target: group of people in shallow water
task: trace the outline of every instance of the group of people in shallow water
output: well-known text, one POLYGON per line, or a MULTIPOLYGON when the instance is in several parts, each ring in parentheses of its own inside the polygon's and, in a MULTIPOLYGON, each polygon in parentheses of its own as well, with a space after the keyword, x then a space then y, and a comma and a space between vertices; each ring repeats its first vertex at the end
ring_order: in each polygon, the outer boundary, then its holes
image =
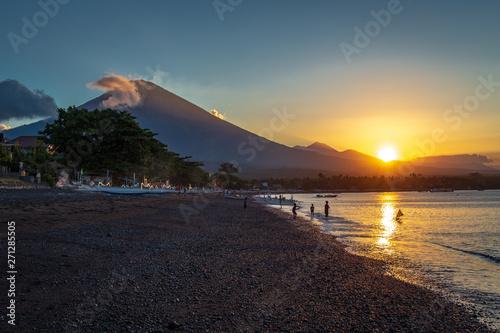
MULTIPOLYGON (((329 205, 327 200, 324 207, 325 217, 328 219, 330 206, 329 205)), ((295 202, 292 208, 293 218, 295 219, 297 216, 297 211, 296 213, 297 207, 296 203, 295 202)), ((315 211, 314 203, 313 205, 312 203, 310 209, 311 213, 311 217, 314 217, 315 211)), ((247 207, 247 197, 245 197, 243 203, 244 211, 246 211, 247 207)), ((280 195, 280 199, 281 201, 281 197, 280 195)))
MULTIPOLYGON (((328 219, 330 206, 329 205, 327 200, 325 203, 324 209, 325 213, 325 217, 328 219)), ((297 208, 296 203, 294 203, 292 210, 294 220, 296 218, 297 214, 296 212, 297 208)), ((314 203, 313 205, 312 203, 310 209, 311 213, 311 217, 314 217, 315 211, 314 203)))

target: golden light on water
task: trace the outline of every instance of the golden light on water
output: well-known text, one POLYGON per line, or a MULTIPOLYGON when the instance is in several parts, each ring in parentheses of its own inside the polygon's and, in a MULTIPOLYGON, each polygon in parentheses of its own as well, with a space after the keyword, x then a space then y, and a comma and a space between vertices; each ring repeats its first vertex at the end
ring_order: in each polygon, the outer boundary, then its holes
POLYGON ((397 227, 397 223, 395 220, 396 209, 394 201, 396 195, 388 193, 381 196, 381 209, 380 222, 381 232, 378 237, 377 243, 386 249, 390 246, 391 239, 397 227))

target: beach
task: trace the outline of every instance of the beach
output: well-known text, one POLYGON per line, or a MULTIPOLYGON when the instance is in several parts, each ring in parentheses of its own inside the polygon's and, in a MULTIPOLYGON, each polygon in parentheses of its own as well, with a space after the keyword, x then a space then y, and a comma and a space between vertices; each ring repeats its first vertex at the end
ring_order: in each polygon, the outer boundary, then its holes
POLYGON ((413 332, 490 332, 469 309, 448 301, 433 291, 404 282, 384 274, 384 262, 351 254, 331 235, 323 234, 307 221, 250 201, 245 212, 241 200, 226 199, 215 194, 202 196, 169 194, 132 197, 80 192, 69 190, 36 189, 28 190, 1 189, 0 196, 2 275, 7 273, 7 223, 14 220, 16 241, 15 328, 8 324, 6 291, 9 287, 5 277, 1 279, 1 332, 98 332, 103 331, 144 332, 413 332))

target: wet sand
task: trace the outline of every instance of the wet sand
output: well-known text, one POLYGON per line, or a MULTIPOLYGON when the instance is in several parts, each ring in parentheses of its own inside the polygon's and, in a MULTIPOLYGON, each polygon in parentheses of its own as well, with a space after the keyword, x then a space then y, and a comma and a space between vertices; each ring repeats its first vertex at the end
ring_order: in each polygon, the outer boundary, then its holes
POLYGON ((48 189, 0 190, 0 227, 2 262, 0 318, 0 331, 35 332, 170 332, 418 332, 489 332, 468 309, 446 300, 432 291, 403 282, 383 274, 384 266, 382 262, 347 253, 342 245, 331 236, 322 234, 305 220, 292 218, 287 214, 250 202, 247 211, 243 211, 243 202, 212 195, 150 195, 131 197, 48 189), (16 330, 7 324, 6 310, 7 221, 16 221, 16 330))

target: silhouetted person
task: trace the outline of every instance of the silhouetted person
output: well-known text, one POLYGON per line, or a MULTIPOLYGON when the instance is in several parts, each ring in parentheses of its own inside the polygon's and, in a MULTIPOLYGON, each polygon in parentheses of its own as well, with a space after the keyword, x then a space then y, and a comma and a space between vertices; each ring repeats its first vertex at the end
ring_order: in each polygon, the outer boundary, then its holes
POLYGON ((244 211, 246 211, 247 207, 247 197, 245 197, 243 207, 244 205, 244 211))
POLYGON ((326 201, 325 206, 325 217, 328 217, 329 213, 329 210, 330 206, 328 205, 328 201, 326 201))
POLYGON ((295 219, 297 215, 296 210, 297 206, 296 208, 296 204, 295 202, 292 209, 293 217, 295 219))
POLYGON ((314 215, 314 211, 315 207, 314 209, 314 204, 311 204, 310 210, 311 212, 311 217, 315 216, 314 215))

